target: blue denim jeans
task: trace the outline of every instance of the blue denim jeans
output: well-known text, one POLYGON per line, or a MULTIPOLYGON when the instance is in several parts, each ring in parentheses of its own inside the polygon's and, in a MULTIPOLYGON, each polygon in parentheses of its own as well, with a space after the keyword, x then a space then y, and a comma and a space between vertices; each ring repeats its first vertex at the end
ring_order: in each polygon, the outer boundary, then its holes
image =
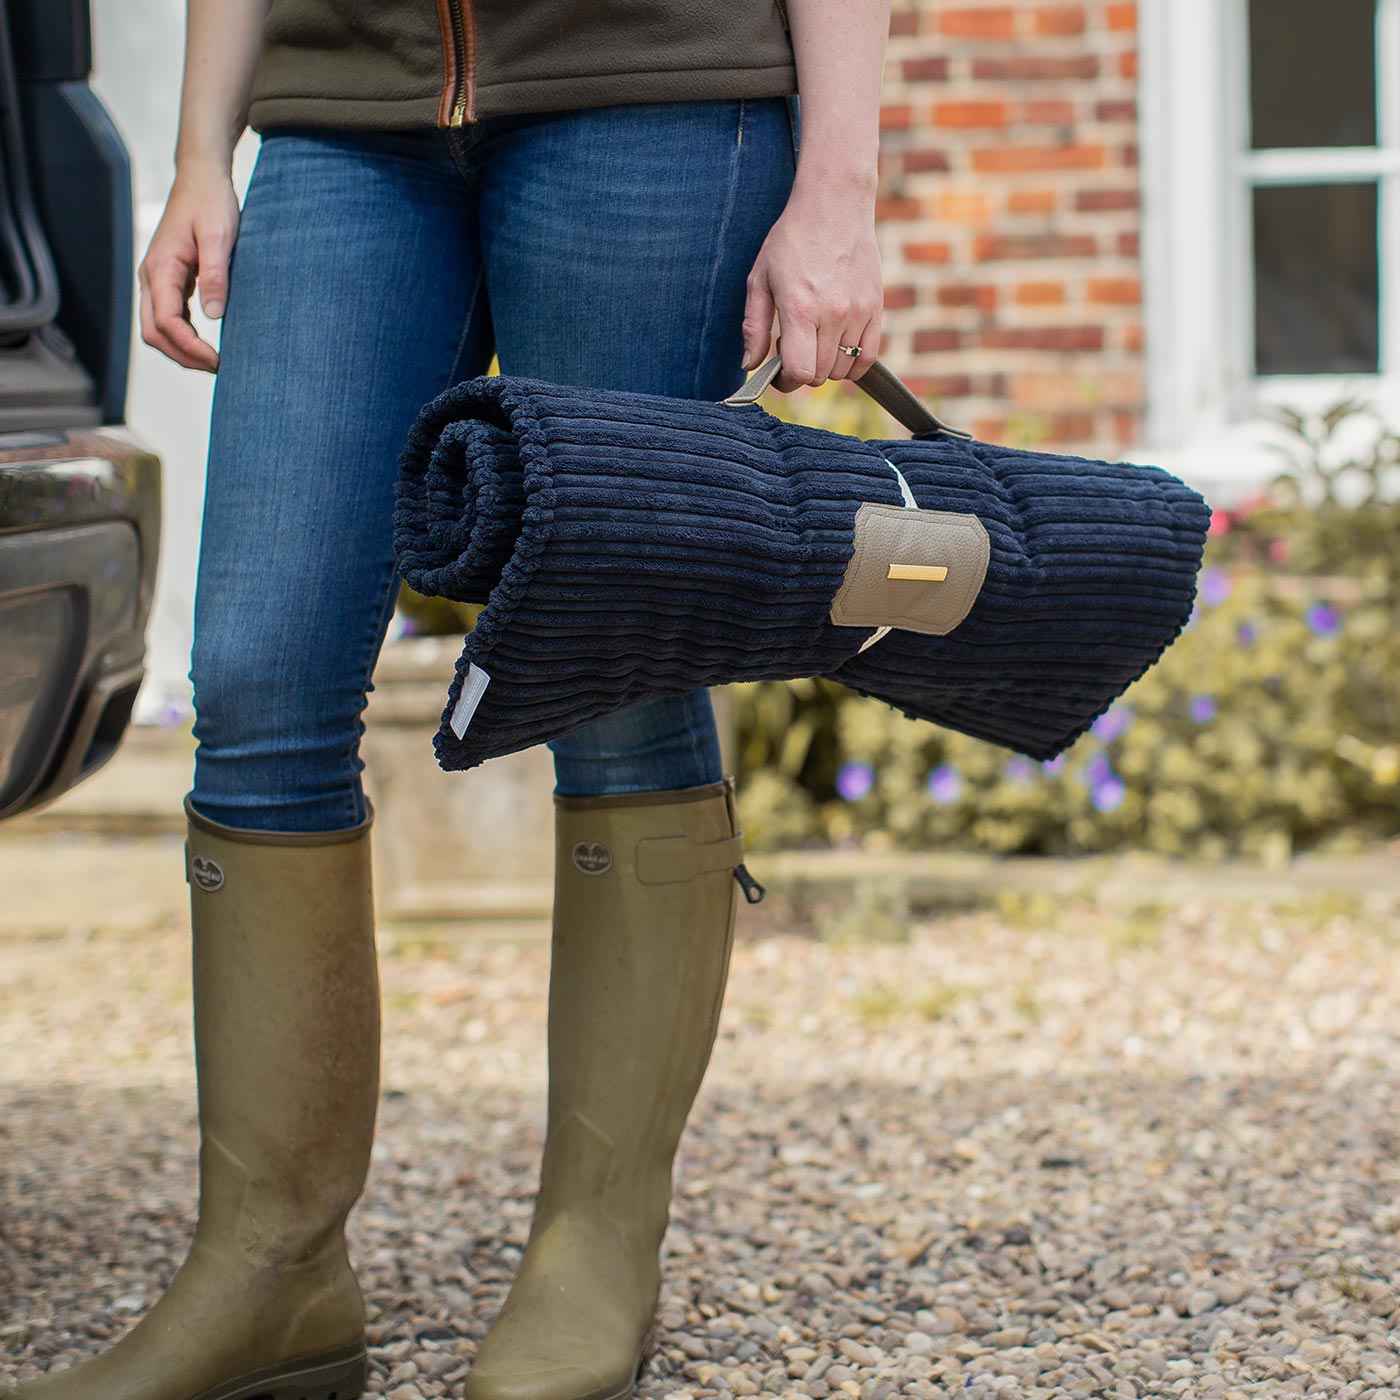
MULTIPOLYGON (((265 130, 234 246, 213 403, 191 662, 197 745, 191 803, 214 820, 245 829, 312 831, 340 829, 363 819, 362 711, 399 588, 390 534, 398 453, 419 407, 449 385, 485 372, 495 350, 503 372, 583 385, 718 400, 743 382, 741 320, 749 268, 791 190, 799 128, 795 98, 655 102, 491 119, 463 129, 390 132, 288 128, 265 130)), ((708 690, 689 695, 641 703, 552 742, 557 792, 590 794, 688 787, 723 776, 708 690)))

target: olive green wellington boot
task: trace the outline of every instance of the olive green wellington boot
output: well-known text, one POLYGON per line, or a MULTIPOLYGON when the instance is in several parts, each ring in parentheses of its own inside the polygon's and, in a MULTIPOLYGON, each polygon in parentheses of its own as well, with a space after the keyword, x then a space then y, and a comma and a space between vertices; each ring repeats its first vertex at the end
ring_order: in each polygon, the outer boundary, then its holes
POLYGON ((526 1249, 509 1297, 479 1350, 466 1382, 466 1400, 612 1400, 632 1393, 659 1295, 659 1250, 668 1218, 673 1158, 716 1035, 735 922, 738 883, 760 892, 744 869, 732 776, 687 789, 586 797, 556 795, 554 915, 548 1013, 549 1080, 548 1119, 540 1186, 526 1249))
POLYGON ((379 1011, 369 840, 373 808, 358 827, 319 833, 260 832, 229 828, 198 815, 187 797, 186 877, 190 884, 193 942, 193 995, 200 1132, 198 1224, 188 1254, 163 1296, 137 1325, 102 1355, 10 1391, 8 1400, 352 1400, 363 1388, 366 1370, 362 1298, 346 1252, 343 1226, 367 1174, 378 1094, 379 1011))

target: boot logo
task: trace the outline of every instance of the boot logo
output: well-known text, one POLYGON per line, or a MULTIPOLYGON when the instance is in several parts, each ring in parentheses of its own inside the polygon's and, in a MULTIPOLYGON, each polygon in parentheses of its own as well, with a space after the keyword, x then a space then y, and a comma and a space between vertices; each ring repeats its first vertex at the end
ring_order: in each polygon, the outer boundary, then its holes
POLYGON ((603 843, 579 841, 573 849, 572 856, 575 866, 584 874, 600 874, 609 870, 614 860, 611 851, 603 843))
POLYGON ((191 869, 194 881, 199 888, 207 892, 216 892, 223 886, 225 879, 224 871, 218 863, 212 859, 198 855, 191 861, 191 869))

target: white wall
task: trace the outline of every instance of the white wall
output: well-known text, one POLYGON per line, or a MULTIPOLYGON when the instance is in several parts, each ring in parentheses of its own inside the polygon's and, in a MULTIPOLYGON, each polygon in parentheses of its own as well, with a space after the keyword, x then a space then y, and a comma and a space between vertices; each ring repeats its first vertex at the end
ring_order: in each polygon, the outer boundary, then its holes
MULTIPOLYGON (((190 691, 188 676, 194 588, 213 375, 183 368, 143 343, 135 316, 127 415, 131 428, 162 457, 164 465, 164 512, 159 573, 148 641, 148 674, 137 703, 137 723, 172 722, 188 714, 190 691)), ((136 262, 143 256, 162 211, 174 173, 173 160, 183 59, 185 0, 93 0, 94 87, 124 137, 132 157, 137 212, 136 262)), ((235 156, 235 185, 241 200, 257 149, 258 137, 246 132, 235 156)), ((201 337, 218 346, 218 324, 203 317, 196 297, 190 310, 201 337)))

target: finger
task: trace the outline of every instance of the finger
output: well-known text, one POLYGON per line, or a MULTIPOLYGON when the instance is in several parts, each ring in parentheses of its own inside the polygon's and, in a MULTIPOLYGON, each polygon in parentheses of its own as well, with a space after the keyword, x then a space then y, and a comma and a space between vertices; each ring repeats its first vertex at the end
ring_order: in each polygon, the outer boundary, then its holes
POLYGON ((869 369, 878 356, 881 344, 882 316, 881 309, 877 308, 861 332, 858 339, 853 339, 845 343, 859 346, 861 353, 859 357, 850 359, 850 368, 847 377, 854 381, 859 380, 869 369))
POLYGON ((143 268, 140 277, 139 321, 141 338, 143 342, 154 347, 155 328, 149 288, 143 268))
POLYGON ((217 366, 217 355, 213 348, 201 339, 188 319, 187 300, 194 283, 193 268, 186 268, 182 287, 179 266, 168 264, 153 271, 151 282, 151 295, 155 327, 160 339, 156 347, 185 367, 212 369, 217 366))
POLYGON ((816 330, 815 370, 817 377, 811 382, 819 384, 838 375, 837 361, 848 359, 837 351, 837 347, 846 318, 844 308, 837 312, 827 314, 819 320, 816 330))
POLYGON ((229 255, 233 244, 233 235, 226 226, 209 226, 194 229, 198 260, 198 281, 201 305, 206 315, 213 319, 220 319, 227 301, 229 255))
POLYGON ((816 382, 817 348, 817 329, 815 318, 804 309, 784 305, 780 300, 777 311, 779 323, 778 347, 783 367, 773 383, 780 392, 789 392, 795 388, 816 382))
POLYGON ((773 296, 766 275, 757 270, 749 279, 742 326, 745 351, 742 366, 746 371, 755 368, 767 357, 772 341, 775 308, 773 296))

